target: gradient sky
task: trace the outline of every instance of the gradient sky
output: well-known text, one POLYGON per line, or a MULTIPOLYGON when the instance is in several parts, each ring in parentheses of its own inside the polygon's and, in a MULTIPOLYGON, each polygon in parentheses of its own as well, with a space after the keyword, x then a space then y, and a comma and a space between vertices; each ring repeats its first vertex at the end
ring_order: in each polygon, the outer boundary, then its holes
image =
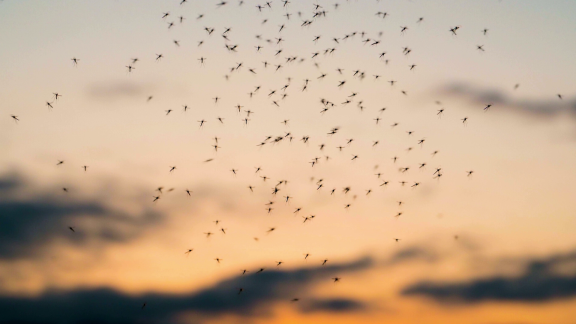
POLYGON ((215 0, 125 1, 5 1, 0 4, 0 323, 387 323, 575 324, 576 292, 576 171, 576 26, 574 1, 460 1, 292 0, 286 9, 279 0, 260 12, 255 6, 267 1, 231 1, 219 8, 215 0), (304 28, 300 24, 314 15, 314 3, 322 5, 327 14, 304 28), (289 132, 294 140, 256 146, 268 137, 285 136, 289 132), (336 104, 322 115, 322 98, 336 104), (279 180, 286 180, 276 197, 270 194, 279 180), (129 74, 126 67, 134 57, 140 59, 129 74), (224 44, 239 45, 236 53, 227 51, 224 44), (366 72, 364 80, 352 75, 355 70, 366 72), (442 179, 434 179, 435 168, 442 168, 442 179), (361 42, 367 38, 381 42, 374 46, 361 42), (246 126, 246 109, 254 112, 246 126), (229 27, 228 42, 220 36, 229 27), (340 128, 336 135, 326 135, 334 127, 340 128), (286 57, 298 57, 296 62, 286 63, 286 57), (267 211, 269 201, 274 201, 272 213, 267 211), (448 30, 460 25, 456 36, 448 30), (54 102, 53 92, 64 95, 54 102), (216 29, 209 36, 204 27, 216 29), (384 20, 376 12, 388 13, 384 20))

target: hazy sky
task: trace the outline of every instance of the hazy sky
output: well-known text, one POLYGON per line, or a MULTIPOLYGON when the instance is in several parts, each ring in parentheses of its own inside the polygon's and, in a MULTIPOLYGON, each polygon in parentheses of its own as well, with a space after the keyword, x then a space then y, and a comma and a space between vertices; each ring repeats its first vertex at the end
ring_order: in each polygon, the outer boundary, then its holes
POLYGON ((576 291, 576 126, 576 1, 460 1, 292 0, 285 8, 282 1, 235 1, 193 0, 147 1, 28 1, 0 0, 0 285, 0 323, 352 323, 449 323, 508 324, 575 323, 576 291), (458 25, 457 36, 449 31, 458 25))

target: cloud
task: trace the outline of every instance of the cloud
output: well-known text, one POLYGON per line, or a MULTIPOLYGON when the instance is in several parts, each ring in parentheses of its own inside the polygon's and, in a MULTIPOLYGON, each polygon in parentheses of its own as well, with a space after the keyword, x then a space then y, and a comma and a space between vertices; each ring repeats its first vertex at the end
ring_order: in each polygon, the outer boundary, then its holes
POLYGON ((536 302, 542 302, 560 299, 576 297, 576 251, 563 255, 553 256, 544 260, 529 260, 520 275, 515 277, 509 277, 498 275, 488 278, 474 279, 467 282, 449 283, 420 282, 403 289, 402 294, 407 296, 420 295, 428 297, 444 303, 475 303, 487 301, 536 302))
POLYGON ((36 255, 44 248, 57 239, 68 241, 76 245, 85 245, 89 243, 114 242, 123 242, 137 237, 142 231, 159 222, 161 218, 159 214, 149 211, 145 211, 140 215, 131 215, 119 210, 108 207, 96 200, 79 201, 69 197, 64 200, 42 194, 35 194, 19 197, 9 194, 16 189, 26 185, 22 179, 16 176, 5 176, 0 178, 0 190, 3 194, 0 198, 0 259, 17 259, 36 255), (74 227, 75 233, 68 230, 69 226, 74 227))
POLYGON ((176 295, 171 294, 151 293, 138 296, 131 296, 108 288, 94 289, 79 289, 67 291, 57 290, 50 290, 38 296, 24 297, 0 296, 0 323, 40 323, 44 324, 59 323, 174 323, 179 316, 189 313, 201 315, 205 318, 212 318, 227 315, 235 315, 245 317, 269 315, 270 306, 276 303, 287 302, 296 297, 301 299, 298 303, 299 310, 303 312, 347 312, 365 309, 369 306, 363 302, 350 299, 306 299, 312 287, 319 282, 329 282, 331 277, 364 270, 372 267, 376 264, 368 257, 346 263, 290 270, 273 270, 237 276, 220 282, 211 287, 193 293, 176 295), (142 303, 146 303, 146 309, 141 309, 142 303), (245 290, 238 295, 239 287, 245 290))
POLYGON ((534 115, 541 117, 554 117, 561 114, 567 113, 572 115, 576 119, 576 100, 570 100, 566 99, 560 100, 554 95, 549 99, 540 100, 526 99, 514 99, 503 91, 496 89, 486 89, 463 83, 452 83, 441 89, 441 93, 465 99, 481 105, 491 104, 495 107, 509 109, 519 113, 534 115))

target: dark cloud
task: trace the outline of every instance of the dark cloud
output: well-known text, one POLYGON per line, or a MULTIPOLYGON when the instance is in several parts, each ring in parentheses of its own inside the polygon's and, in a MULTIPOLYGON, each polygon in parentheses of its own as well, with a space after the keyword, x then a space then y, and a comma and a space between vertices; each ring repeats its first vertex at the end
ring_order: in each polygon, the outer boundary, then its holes
POLYGON ((177 295, 150 293, 139 296, 132 296, 110 289, 80 289, 69 291, 48 291, 39 296, 29 297, 16 297, 6 296, 0 297, 0 323, 11 323, 48 324, 57 323, 61 324, 72 323, 174 323, 178 316, 188 313, 192 313, 204 318, 211 318, 226 315, 234 315, 246 317, 270 315, 269 310, 274 303, 284 302, 289 303, 292 298, 299 297, 298 310, 305 312, 321 311, 326 312, 345 312, 366 309, 367 305, 362 302, 349 299, 306 299, 312 287, 321 281, 330 282, 330 277, 365 270, 374 266, 374 261, 368 257, 347 263, 283 271, 274 270, 234 277, 220 282, 211 287, 194 293, 177 295), (142 303, 146 303, 146 309, 141 309, 142 303), (239 287, 245 290, 238 295, 239 287))
POLYGON ((570 100, 566 98, 562 100, 556 97, 556 94, 551 95, 549 99, 538 100, 532 99, 514 99, 505 92, 497 89, 487 89, 478 87, 464 83, 454 83, 444 87, 441 91, 441 93, 465 99, 479 104, 480 105, 493 104, 495 110, 497 108, 509 109, 521 113, 535 115, 541 117, 552 117, 566 113, 571 115, 576 119, 576 100, 570 100))
POLYGON ((145 229, 159 222, 161 218, 159 214, 152 212, 144 212, 140 215, 131 215, 119 210, 108 207, 96 200, 90 201, 78 201, 68 197, 64 200, 42 194, 34 194, 23 197, 12 195, 11 191, 26 185, 20 178, 14 176, 0 177, 0 186, 2 194, 0 198, 0 259, 12 259, 33 256, 40 252, 52 242, 57 239, 62 239, 76 245, 103 242, 122 242, 136 237, 145 229), (68 230, 69 226, 74 227, 75 233, 68 230))
POLYGON ((403 290, 402 294, 407 296, 418 295, 429 297, 441 302, 452 303, 474 303, 486 301, 538 302, 549 301, 559 299, 576 297, 576 251, 565 255, 554 256, 544 260, 533 260, 528 262, 520 275, 515 277, 497 276, 488 278, 476 279, 467 282, 453 283, 445 283, 423 282, 412 285, 403 290))

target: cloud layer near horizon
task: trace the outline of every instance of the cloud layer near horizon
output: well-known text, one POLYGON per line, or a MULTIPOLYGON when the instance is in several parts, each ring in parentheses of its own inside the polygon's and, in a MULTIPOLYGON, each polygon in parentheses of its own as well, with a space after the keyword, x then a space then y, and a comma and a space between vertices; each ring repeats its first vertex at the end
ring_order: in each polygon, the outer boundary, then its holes
POLYGON ((160 293, 149 293, 138 296, 133 296, 108 288, 61 290, 49 290, 36 297, 24 297, 6 296, 0 297, 0 323, 115 323, 173 323, 178 316, 187 313, 198 313, 207 317, 219 317, 227 315, 246 316, 264 316, 270 313, 271 306, 277 303, 288 302, 294 298, 301 298, 296 304, 300 312, 347 312, 363 310, 370 308, 368 303, 350 298, 319 298, 310 296, 312 287, 322 281, 330 282, 332 276, 348 274, 369 269, 376 265, 371 258, 362 258, 345 263, 289 270, 266 270, 262 272, 238 276, 223 280, 208 288, 198 291, 180 295, 160 293), (240 287, 244 291, 238 294, 240 287), (142 309, 144 302, 147 306, 142 309))

